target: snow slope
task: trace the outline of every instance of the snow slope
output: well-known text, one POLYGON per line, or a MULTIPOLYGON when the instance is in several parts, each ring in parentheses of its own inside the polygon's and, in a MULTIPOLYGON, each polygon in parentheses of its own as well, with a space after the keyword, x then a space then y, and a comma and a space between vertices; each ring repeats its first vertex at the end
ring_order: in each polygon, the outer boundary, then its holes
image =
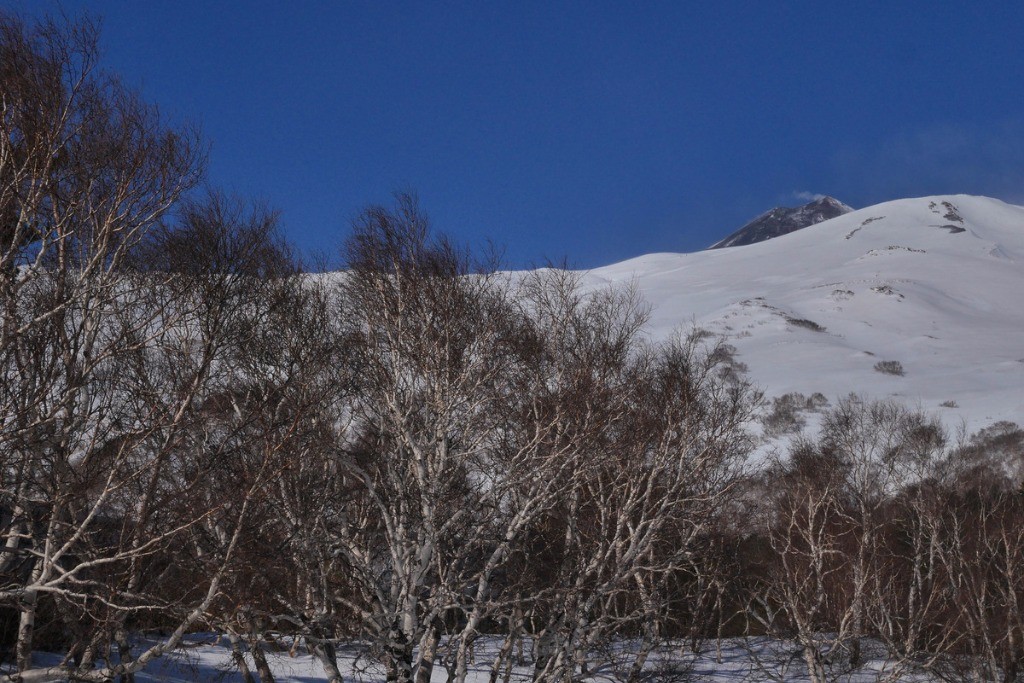
POLYGON ((1024 423, 1024 208, 989 198, 959 195, 897 200, 854 211, 783 236, 746 246, 684 254, 651 254, 587 272, 585 279, 589 286, 634 281, 653 308, 649 331, 657 339, 692 323, 727 337, 739 352, 737 359, 748 365, 751 378, 772 397, 793 391, 822 393, 831 398, 853 392, 875 397, 892 397, 939 414, 953 427, 963 418, 972 431, 1001 419, 1024 423), (902 376, 879 373, 873 366, 883 360, 899 361, 906 373, 902 376), (958 407, 941 407, 951 400, 958 407))

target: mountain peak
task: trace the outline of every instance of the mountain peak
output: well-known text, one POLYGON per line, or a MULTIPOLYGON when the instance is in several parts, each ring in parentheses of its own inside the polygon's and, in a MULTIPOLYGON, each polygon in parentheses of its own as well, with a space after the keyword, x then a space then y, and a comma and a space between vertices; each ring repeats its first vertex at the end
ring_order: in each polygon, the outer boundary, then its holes
POLYGON ((851 207, 832 197, 822 196, 806 204, 796 207, 776 207, 760 215, 724 239, 712 245, 709 249, 717 249, 751 244, 774 238, 836 217, 854 211, 851 207))
POLYGON ((854 210, 851 206, 847 205, 839 200, 830 196, 822 196, 807 204, 800 208, 805 208, 813 206, 831 207, 844 213, 848 213, 854 210))

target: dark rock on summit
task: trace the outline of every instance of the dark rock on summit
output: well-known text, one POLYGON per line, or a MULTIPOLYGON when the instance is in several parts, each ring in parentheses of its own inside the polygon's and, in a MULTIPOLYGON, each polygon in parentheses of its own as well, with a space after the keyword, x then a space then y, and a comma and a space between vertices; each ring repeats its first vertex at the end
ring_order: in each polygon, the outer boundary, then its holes
POLYGON ((793 208, 783 207, 776 207, 754 219, 724 239, 708 248, 715 249, 752 244, 774 238, 836 217, 851 212, 852 208, 831 197, 823 197, 802 206, 793 208))

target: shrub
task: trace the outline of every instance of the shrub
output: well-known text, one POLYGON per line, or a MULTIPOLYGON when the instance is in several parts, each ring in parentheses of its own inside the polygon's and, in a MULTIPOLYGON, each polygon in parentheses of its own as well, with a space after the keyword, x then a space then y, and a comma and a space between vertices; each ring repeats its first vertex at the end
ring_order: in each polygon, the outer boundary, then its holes
POLYGON ((785 318, 786 322, 791 325, 804 328, 812 331, 821 333, 828 331, 825 327, 815 322, 808 319, 798 318, 787 316, 785 318))
POLYGON ((828 398, 819 392, 815 392, 807 399, 806 404, 808 410, 816 411, 828 406, 829 402, 828 398))
POLYGON ((891 375, 902 376, 905 374, 904 369, 901 363, 897 361, 890 361, 879 361, 874 365, 874 369, 878 372, 891 375))
POLYGON ((768 436, 775 436, 796 432, 806 426, 806 422, 800 414, 806 406, 806 398, 802 393, 794 392, 777 397, 772 400, 772 410, 761 419, 762 423, 768 436))

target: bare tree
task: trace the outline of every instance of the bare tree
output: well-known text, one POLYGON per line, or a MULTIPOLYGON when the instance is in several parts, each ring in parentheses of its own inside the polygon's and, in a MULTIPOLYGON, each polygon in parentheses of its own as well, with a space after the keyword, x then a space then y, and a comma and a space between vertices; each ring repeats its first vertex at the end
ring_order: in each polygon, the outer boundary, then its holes
MULTIPOLYGON (((693 614, 700 597, 682 606, 677 591, 680 579, 687 574, 697 583, 709 576, 701 558, 713 534, 714 519, 729 497, 748 444, 742 427, 756 404, 756 396, 744 382, 724 381, 719 372, 723 356, 704 344, 698 334, 656 349, 646 349, 616 335, 593 334, 583 352, 595 382, 580 397, 579 415, 600 425, 580 447, 584 455, 559 510, 559 565, 554 596, 547 602, 535 673, 536 680, 559 680, 588 675, 588 657, 618 637, 640 636, 625 677, 635 681, 642 675, 649 653, 669 636, 670 607, 693 614)), ((596 325, 596 330, 625 331, 612 315, 596 325)))
POLYGON ((3 323, 0 338, 5 390, 1 398, 4 421, 0 444, 10 522, 6 531, 8 581, 0 596, 21 606, 17 649, 18 669, 28 668, 39 594, 77 593, 85 570, 114 559, 83 556, 79 547, 87 533, 102 525, 105 507, 120 483, 127 454, 150 427, 132 424, 110 383, 97 381, 111 377, 122 355, 146 337, 152 313, 117 317, 121 304, 136 298, 137 289, 120 275, 135 243, 197 179, 200 158, 189 132, 166 129, 155 112, 114 80, 95 71, 96 31, 88 21, 66 27, 48 21, 31 28, 8 14, 0 16, 2 97, 0 119, 0 217, 3 323))
MULTIPOLYGON (((755 404, 751 387, 720 375, 727 357, 693 337, 654 351, 638 339, 647 313, 633 290, 584 292, 574 274, 550 269, 510 281, 472 270, 467 256, 443 241, 433 242, 413 199, 401 196, 395 209, 370 209, 349 245, 350 270, 343 275, 340 304, 353 329, 354 392, 333 424, 340 425, 338 475, 347 485, 332 529, 336 551, 353 578, 353 595, 339 598, 362 620, 393 680, 426 679, 436 658, 440 625, 457 618, 447 640, 450 677, 464 681, 474 640, 485 620, 500 619, 512 629, 525 603, 547 615, 540 637, 556 644, 538 663, 538 678, 571 676, 580 654, 645 621, 657 625, 664 620, 661 603, 682 574, 695 571, 716 510, 728 492, 746 442, 741 427, 755 404), (544 587, 509 579, 508 568, 549 533, 557 519, 563 576, 544 587)), ((638 672, 655 641, 667 635, 651 631, 637 660, 638 672)), ((511 632, 502 656, 508 658, 514 637, 511 632)))
POLYGON ((1024 510, 1016 482, 1006 476, 1005 469, 978 469, 977 449, 975 445, 957 450, 946 460, 941 484, 942 504, 932 517, 937 528, 936 552, 939 556, 941 589, 945 598, 940 619, 935 620, 949 643, 930 664, 930 671, 949 681, 1020 681, 1024 667, 1024 621, 1020 606, 1024 595, 1024 531, 1024 510))
MULTIPOLYGON (((264 503, 251 522, 253 542, 245 547, 244 565, 261 568, 256 577, 251 570, 241 571, 225 590, 224 610, 215 622, 229 631, 248 632, 249 648, 256 657, 270 629, 284 631, 305 642, 332 681, 341 681, 334 641, 342 635, 355 636, 360 633, 335 597, 349 595, 339 559, 333 553, 333 527, 349 496, 335 459, 333 436, 344 427, 331 421, 347 404, 352 391, 346 328, 334 313, 331 288, 323 278, 305 277, 275 283, 272 304, 247 341, 243 374, 260 393, 264 428, 287 421, 288 435, 283 462, 268 485, 264 503)), ((265 670, 259 676, 266 682, 268 675, 265 670)))
POLYGON ((869 597, 865 606, 865 613, 870 632, 885 648, 892 660, 899 663, 899 668, 932 672, 943 671, 960 645, 965 632, 955 625, 957 611, 948 588, 945 550, 947 534, 946 527, 950 492, 939 472, 939 462, 926 460, 921 463, 921 475, 888 503, 882 512, 886 516, 880 528, 876 554, 869 583, 869 597))
POLYGON ((890 666, 880 676, 895 679, 921 654, 921 631, 907 632, 907 618, 916 620, 932 612, 933 578, 926 563, 931 529, 925 517, 905 518, 915 536, 908 549, 886 543, 896 500, 906 498, 916 513, 925 513, 926 498, 910 498, 930 475, 945 443, 940 426, 894 402, 867 401, 851 395, 826 412, 817 441, 801 440, 785 460, 777 462, 768 487, 776 494, 769 504, 769 539, 775 559, 749 614, 770 635, 796 642, 811 680, 818 682, 837 680, 863 667, 862 643, 868 636, 891 646, 885 655, 890 666), (893 575, 894 567, 906 568, 922 572, 911 586, 893 575), (912 589, 918 592, 908 597, 903 591, 912 589))
POLYGON ((825 414, 820 436, 821 448, 836 457, 842 465, 838 471, 844 475, 840 491, 843 501, 843 513, 854 534, 852 557, 848 558, 852 569, 850 603, 850 666, 855 669, 863 664, 859 641, 865 630, 865 613, 876 570, 879 536, 888 502, 904 487, 916 481, 944 443, 941 426, 892 402, 867 402, 856 397, 847 397, 825 414))
POLYGON ((18 680, 127 678, 176 644, 215 602, 246 528, 246 518, 274 466, 287 430, 255 429, 261 411, 237 398, 245 336, 261 325, 252 282, 268 282, 281 275, 267 254, 276 248, 260 216, 255 230, 233 230, 220 200, 188 205, 176 230, 161 228, 170 211, 198 179, 202 159, 193 133, 166 127, 155 110, 96 67, 96 29, 91 23, 27 25, 6 14, 0 16, 0 127, 0 268, 3 272, 0 337, 0 416, 0 463, 5 553, 0 562, 0 600, 20 611, 16 648, 18 680), (53 614, 69 628, 66 660, 57 667, 33 669, 31 657, 40 609, 53 614), (260 476, 228 491, 213 486, 226 454, 240 450, 251 453, 260 476), (171 626, 171 637, 135 655, 128 648, 125 627, 149 619, 171 626), (228 261, 181 259, 171 237, 186 245, 210 236, 206 254, 228 254, 228 261), (186 583, 172 582, 198 563, 205 566, 186 583), (209 250, 239 237, 247 248, 209 250), (148 238, 164 232, 161 249, 146 247, 148 238), (121 662, 112 661, 108 649, 117 642, 121 662))
POLYGON ((349 270, 342 278, 339 302, 352 334, 351 361, 358 392, 333 421, 339 428, 335 449, 338 477, 348 490, 331 525, 333 550, 351 574, 356 598, 348 605, 379 647, 391 680, 410 681, 413 674, 413 649, 425 635, 432 603, 441 602, 439 552, 468 540, 457 538, 478 505, 472 492, 479 490, 486 448, 504 376, 513 362, 515 338, 510 333, 508 297, 490 274, 472 274, 469 256, 442 240, 433 241, 412 197, 400 197, 395 209, 371 208, 362 218, 347 246, 349 270))

